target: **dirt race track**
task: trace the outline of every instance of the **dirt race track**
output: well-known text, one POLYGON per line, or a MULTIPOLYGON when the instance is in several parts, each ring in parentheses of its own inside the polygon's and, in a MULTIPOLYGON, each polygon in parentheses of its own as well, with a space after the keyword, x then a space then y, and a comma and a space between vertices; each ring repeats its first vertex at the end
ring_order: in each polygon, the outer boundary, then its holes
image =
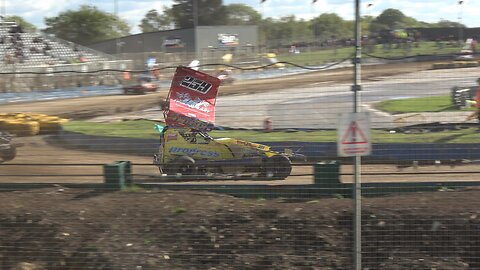
MULTIPOLYGON (((21 137, 14 139, 15 143, 20 144, 17 157, 12 161, 1 167, 2 174, 7 175, 19 174, 20 170, 22 175, 35 174, 41 175, 46 174, 51 175, 74 174, 93 175, 77 177, 52 176, 18 177, 6 176, 0 177, 0 182, 98 182, 102 181, 102 165, 116 160, 129 160, 136 164, 151 164, 153 160, 149 157, 132 156, 103 153, 87 152, 77 149, 67 149, 55 144, 47 143, 43 137, 21 137), (15 166, 7 164, 37 164, 35 163, 52 164, 99 164, 96 166, 15 166)), ((159 106, 166 96, 167 90, 163 89, 159 93, 139 96, 125 95, 120 95, 28 103, 0 105, 0 112, 28 112, 43 113, 75 119, 86 119, 97 116, 112 115, 117 113, 137 111, 159 106)), ((243 93, 261 92, 302 85, 308 86, 320 82, 344 82, 351 81, 352 73, 351 67, 337 70, 327 70, 298 75, 287 76, 279 78, 250 81, 241 81, 229 86, 222 86, 219 95, 227 95, 243 93)), ((407 168, 401 172, 409 173, 408 178, 404 175, 398 175, 387 177, 381 174, 365 177, 364 181, 406 181, 414 179, 420 181, 431 181, 431 177, 427 175, 414 175, 415 171, 424 173, 438 171, 442 173, 432 176, 437 180, 475 180, 470 173, 460 173, 464 171, 475 171, 477 164, 452 168, 448 166, 434 167, 422 167, 418 170, 407 168), (454 175, 446 174, 442 172, 451 173, 460 172, 454 175)), ((392 64, 376 66, 365 66, 362 73, 364 81, 378 77, 429 69, 433 63, 422 63, 392 64)), ((383 165, 379 166, 367 166, 363 168, 363 172, 376 172, 380 173, 399 172, 394 165, 383 165)), ((312 176, 290 176, 284 184, 303 184, 312 182, 312 176)), ((153 174, 158 172, 154 166, 136 166, 133 171, 144 174, 153 174)), ((293 175, 300 175, 311 174, 313 168, 294 168, 293 175)), ((352 180, 352 176, 346 175, 341 177, 343 182, 348 182, 352 180)), ((351 173, 352 169, 348 166, 342 166, 342 172, 351 173)))
MULTIPOLYGON (((311 198, 307 193, 303 198, 289 199, 245 199, 206 192, 155 190, 104 191, 58 187, 17 191, 3 191, 0 202, 0 269, 129 269, 352 269, 352 200, 347 198, 311 198)), ((480 191, 475 188, 455 191, 405 194, 363 199, 363 269, 480 269, 480 191)), ((21 144, 17 159, 0 166, 1 174, 38 174, 38 177, 1 177, 0 182, 101 182, 102 163, 120 159, 118 154, 98 153, 68 149, 49 144, 45 137, 32 137, 16 138, 15 142, 21 144), (60 166, 40 167, 21 165, 31 163, 57 164, 60 166), (97 166, 61 166, 66 163, 93 163, 97 166), (86 174, 93 176, 51 176, 59 173, 86 174)), ((85 118, 146 108, 159 104, 165 93, 144 96, 114 96, 38 103, 2 105, 2 112, 24 111, 38 112, 77 118, 85 118)), ((265 81, 239 83, 222 89, 223 94, 250 91, 270 91, 280 86, 310 84, 323 80, 348 80, 348 70, 312 74, 265 81)), ((386 66, 364 71, 365 78, 428 68, 430 63, 408 65, 386 66)), ((403 176, 380 176, 386 178, 407 181, 426 179, 411 167, 401 171, 411 173, 403 176)), ((122 156, 122 160, 151 164, 150 157, 122 156)), ((398 171, 392 167, 365 167, 366 172, 398 171)), ((311 177, 289 177, 285 183, 311 181, 311 177)), ((445 166, 438 168, 431 166, 420 170, 439 171, 456 169, 445 166)), ((449 175, 447 180, 458 180, 466 174, 449 175)), ((301 174, 312 170, 295 168, 294 174, 301 174)), ((478 166, 471 165, 462 171, 478 171, 478 166)), ((145 172, 156 172, 154 166, 145 166, 145 172)), ((345 165, 345 173, 352 169, 345 165)), ((347 182, 351 175, 341 179, 347 182)))

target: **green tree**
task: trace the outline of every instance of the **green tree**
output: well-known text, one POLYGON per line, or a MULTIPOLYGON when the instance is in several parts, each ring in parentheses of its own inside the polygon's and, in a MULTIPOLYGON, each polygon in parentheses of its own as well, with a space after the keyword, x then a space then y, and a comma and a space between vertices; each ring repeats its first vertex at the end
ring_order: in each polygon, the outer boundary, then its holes
POLYGON ((44 19, 47 27, 43 32, 53 34, 60 38, 84 45, 104 40, 117 38, 123 36, 128 35, 130 29, 127 23, 117 16, 99 10, 93 6, 83 5, 77 10, 68 10, 55 17, 47 17, 44 19))
POLYGON ((25 30, 30 31, 36 31, 37 28, 32 24, 23 19, 22 17, 14 15, 15 16, 7 16, 5 17, 5 21, 14 21, 25 30))
POLYGON ((177 27, 184 28, 193 27, 194 23, 194 8, 193 1, 197 1, 197 9, 196 14, 198 18, 198 25, 225 25, 227 22, 227 12, 222 0, 174 0, 175 4, 172 5, 172 15, 175 23, 177 27))
POLYGON ((312 18, 311 27, 313 33, 317 40, 319 39, 322 40, 333 38, 333 37, 337 39, 352 38, 353 36, 353 24, 346 21, 341 18, 341 17, 334 13, 325 13, 313 19, 312 18))
POLYGON ((143 33, 164 30, 170 30, 173 23, 173 18, 171 14, 171 9, 164 7, 164 12, 160 15, 156 9, 149 10, 141 21, 140 25, 139 26, 143 33))
POLYGON ((409 28, 431 27, 432 25, 423 21, 419 21, 412 17, 409 17, 403 14, 400 10, 394 9, 386 9, 377 17, 372 21, 371 21, 369 29, 371 33, 375 33, 377 34, 382 32, 402 29, 409 28))
POLYGON ((403 28, 406 26, 404 24, 406 17, 400 10, 396 9, 391 9, 391 8, 383 11, 373 22, 384 26, 388 29, 403 28))
MULTIPOLYGON (((362 16, 361 19, 361 34, 364 35, 370 35, 370 25, 373 21, 375 18, 375 17, 368 15, 366 16, 362 16)), ((352 24, 352 30, 350 31, 353 31, 354 24, 353 26, 352 24)))
POLYGON ((312 33, 309 26, 310 24, 309 22, 302 20, 297 20, 295 16, 286 16, 279 19, 268 18, 262 21, 260 25, 260 43, 264 43, 269 47, 275 47, 289 45, 295 43, 309 40, 313 38, 312 33))
POLYGON ((261 14, 251 7, 247 5, 243 4, 231 4, 226 6, 225 6, 227 17, 227 24, 232 25, 258 25, 262 18, 261 14))

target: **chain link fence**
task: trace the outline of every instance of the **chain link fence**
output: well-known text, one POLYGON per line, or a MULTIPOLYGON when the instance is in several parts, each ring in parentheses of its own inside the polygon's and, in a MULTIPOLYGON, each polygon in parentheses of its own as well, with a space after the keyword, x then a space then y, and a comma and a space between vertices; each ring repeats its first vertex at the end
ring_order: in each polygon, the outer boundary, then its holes
MULTIPOLYGON (((387 63, 364 65, 361 98, 362 110, 370 113, 371 135, 367 139, 372 145, 372 154, 362 158, 362 245, 360 251, 354 250, 354 210, 352 197, 354 170, 351 158, 338 156, 336 131, 339 114, 352 111, 351 68, 349 63, 318 71, 287 65, 280 68, 266 66, 261 70, 232 66, 244 71, 232 75, 235 80, 232 85, 221 85, 216 107, 216 127, 209 133, 213 138, 226 137, 242 139, 237 144, 256 146, 247 157, 256 157, 263 144, 276 153, 305 155, 303 161, 294 161, 276 170, 291 166, 291 173, 282 181, 262 171, 272 165, 260 165, 248 174, 241 173, 253 163, 244 163, 246 158, 223 165, 221 171, 196 170, 185 178, 186 170, 169 174, 158 170, 152 161, 161 144, 154 125, 163 123, 163 110, 171 79, 169 66, 160 67, 159 90, 145 95, 124 95, 125 72, 140 74, 146 72, 113 65, 103 69, 69 70, 31 70, 6 72, 0 75, 6 90, 10 89, 12 79, 38 88, 24 87, 2 93, 0 128, 14 135, 2 137, 0 150, 14 149, 16 155, 0 164, 0 269, 352 269, 354 252, 362 252, 362 269, 480 269, 478 165, 480 151, 477 119, 469 118, 475 109, 467 106, 457 107, 457 89, 473 89, 478 75, 477 66, 454 69, 432 69, 434 62, 409 62, 385 59, 387 63), (110 87, 87 84, 89 78, 96 79, 106 72, 119 79, 110 87), (76 84, 77 88, 55 87, 55 92, 41 87, 45 84, 53 84, 54 77, 76 84)), ((169 136, 172 141, 186 140, 185 133, 169 136)), ((214 75, 215 65, 199 67, 214 75)), ((201 144, 196 142, 197 153, 208 154, 201 144)))

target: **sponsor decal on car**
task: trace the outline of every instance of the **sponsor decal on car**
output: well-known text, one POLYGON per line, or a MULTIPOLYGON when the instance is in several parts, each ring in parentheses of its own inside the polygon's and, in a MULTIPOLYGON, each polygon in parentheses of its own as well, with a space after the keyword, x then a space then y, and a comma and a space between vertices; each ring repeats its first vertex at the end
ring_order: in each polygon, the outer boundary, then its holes
POLYGON ((185 67, 178 67, 173 78, 168 97, 168 109, 164 112, 166 124, 173 127, 184 127, 191 128, 203 131, 207 129, 209 123, 215 123, 215 104, 218 91, 218 87, 220 83, 219 79, 208 74, 185 67))
POLYGON ((177 140, 177 134, 168 134, 167 137, 167 141, 170 141, 177 140))
POLYGON ((203 94, 205 94, 212 88, 212 84, 209 83, 193 77, 191 76, 185 76, 181 82, 180 81, 180 85, 188 89, 199 92, 203 94))
POLYGON ((171 113, 169 117, 172 122, 171 126, 174 127, 187 127, 198 130, 205 130, 209 125, 209 123, 207 122, 202 121, 197 118, 179 114, 173 113, 171 113))
POLYGON ((203 112, 208 113, 210 112, 210 108, 209 110, 210 105, 208 102, 197 97, 193 99, 191 97, 188 93, 181 92, 177 92, 174 101, 185 105, 189 107, 203 112))
POLYGON ((199 155, 203 157, 219 157, 220 155, 218 152, 203 150, 196 148, 187 148, 177 147, 173 147, 169 149, 169 153, 175 154, 176 153, 182 153, 188 155, 199 155))
POLYGON ((267 146, 255 143, 245 141, 237 140, 236 139, 235 144, 242 145, 249 147, 254 148, 261 150, 267 150, 270 148, 267 146))

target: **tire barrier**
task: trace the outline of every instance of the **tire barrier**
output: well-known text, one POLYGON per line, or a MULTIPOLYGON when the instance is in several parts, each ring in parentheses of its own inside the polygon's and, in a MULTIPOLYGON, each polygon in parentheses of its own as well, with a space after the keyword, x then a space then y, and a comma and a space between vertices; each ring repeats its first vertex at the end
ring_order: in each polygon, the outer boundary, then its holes
POLYGON ((475 92, 476 90, 476 86, 471 86, 473 87, 466 87, 462 88, 458 87, 453 87, 451 90, 451 99, 452 103, 457 109, 466 108, 468 107, 468 101, 474 99, 475 92))
POLYGON ((17 136, 34 136, 40 134, 50 134, 55 133, 61 130, 64 123, 68 122, 68 119, 61 118, 56 116, 51 116, 44 114, 22 113, 0 113, 0 130, 8 132, 17 136))

